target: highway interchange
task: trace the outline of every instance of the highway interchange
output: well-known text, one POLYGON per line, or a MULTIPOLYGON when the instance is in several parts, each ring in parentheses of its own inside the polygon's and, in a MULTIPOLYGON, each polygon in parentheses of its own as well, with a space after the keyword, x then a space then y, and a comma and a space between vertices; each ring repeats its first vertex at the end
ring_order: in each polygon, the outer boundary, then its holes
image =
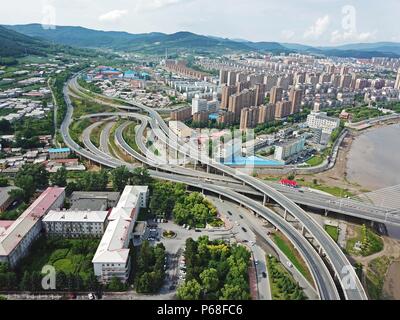
MULTIPOLYGON (((114 139, 117 145, 127 153, 137 160, 157 170, 150 170, 151 175, 155 178, 179 182, 217 194, 241 204, 266 219, 284 233, 295 246, 306 262, 314 279, 320 298, 330 300, 341 299, 329 270, 322 257, 328 260, 337 281, 343 290, 344 298, 351 300, 362 300, 367 299, 365 292, 353 269, 343 252, 316 221, 306 212, 293 202, 294 195, 289 198, 286 193, 277 190, 276 186, 269 185, 257 179, 244 174, 238 174, 235 170, 197 154, 193 146, 187 144, 183 147, 183 143, 170 131, 167 125, 156 111, 145 106, 132 103, 126 107, 118 105, 118 109, 125 109, 129 111, 140 109, 149 115, 130 112, 124 115, 138 120, 141 124, 138 129, 136 143, 142 152, 146 149, 142 140, 137 138, 143 136, 144 130, 150 125, 153 133, 163 141, 167 142, 170 147, 203 164, 225 174, 225 176, 210 174, 172 165, 157 165, 157 159, 145 157, 131 148, 124 140, 122 132, 130 123, 126 122, 116 130, 114 139), (303 227, 302 233, 284 219, 260 203, 244 195, 234 191, 231 187, 218 185, 216 183, 234 185, 240 183, 263 196, 276 202, 289 214, 302 223, 303 227), (315 250, 304 235, 312 236, 319 245, 319 251, 315 250), (347 286, 342 279, 349 272, 355 286, 347 286)), ((90 131, 98 124, 96 123, 85 130, 83 137, 85 149, 78 145, 69 135, 69 126, 72 120, 73 108, 68 93, 68 85, 64 89, 64 95, 68 108, 66 116, 61 126, 61 130, 64 141, 74 151, 84 157, 105 166, 113 168, 124 165, 131 169, 137 166, 112 157, 105 147, 96 148, 90 141, 90 131)), ((69 82, 75 92, 85 91, 77 85, 76 77, 69 82)), ((320 200, 326 204, 330 201, 333 207, 335 200, 320 200)), ((106 140, 107 132, 101 139, 103 145, 106 140)), ((114 113, 102 116, 115 116, 119 115, 114 113)), ((106 103, 103 98, 95 101, 106 103)), ((348 205, 339 204, 342 208, 348 205)), ((149 151, 143 154, 149 155, 149 151)))

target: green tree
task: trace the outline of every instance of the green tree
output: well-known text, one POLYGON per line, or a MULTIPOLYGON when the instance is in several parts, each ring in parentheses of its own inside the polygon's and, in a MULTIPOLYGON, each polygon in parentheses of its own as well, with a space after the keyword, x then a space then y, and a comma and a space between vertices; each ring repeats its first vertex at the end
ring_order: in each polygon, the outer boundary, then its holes
POLYGON ((107 289, 112 292, 120 292, 124 290, 125 289, 125 285, 116 277, 113 277, 110 282, 107 286, 107 289))
POLYGON ((36 184, 33 177, 28 175, 23 175, 18 177, 15 181, 15 185, 21 189, 14 189, 9 192, 9 193, 14 199, 22 198, 24 202, 28 203, 34 194, 36 190, 36 184))
POLYGON ((60 187, 66 187, 67 185, 67 171, 65 167, 63 166, 56 171, 52 176, 51 174, 50 180, 53 186, 54 185, 60 187))
POLYGON ((150 175, 148 170, 144 168, 138 167, 140 168, 135 168, 132 173, 130 179, 130 183, 131 185, 144 186, 151 186, 153 181, 150 175))
POLYGON ((111 178, 114 190, 119 192, 123 191, 126 186, 127 185, 128 185, 133 175, 132 174, 127 168, 126 166, 121 166, 111 171, 111 178))
POLYGON ((202 288, 198 281, 194 279, 187 281, 180 286, 177 291, 177 295, 178 299, 183 300, 199 300, 201 297, 202 288))
POLYGON ((199 277, 200 277, 202 285, 206 292, 206 293, 210 292, 214 292, 218 290, 219 285, 219 281, 217 269, 212 268, 204 270, 199 277))
POLYGON ((5 187, 9 185, 8 178, 5 176, 0 176, 0 187, 5 187))
POLYGON ((23 190, 24 194, 23 198, 27 202, 33 195, 37 189, 42 189, 46 188, 49 184, 49 174, 45 168, 42 164, 25 164, 18 172, 15 179, 15 185, 23 190))
POLYGON ((57 290, 58 290, 62 291, 66 289, 68 285, 68 281, 67 276, 63 271, 58 271, 56 274, 56 282, 57 290))
POLYGON ((250 298, 249 293, 243 290, 239 285, 225 284, 225 285, 222 289, 222 295, 219 300, 249 300, 250 298))
POLYGON ((20 289, 23 291, 29 291, 30 289, 30 281, 31 277, 29 272, 27 271, 25 271, 20 282, 20 289))

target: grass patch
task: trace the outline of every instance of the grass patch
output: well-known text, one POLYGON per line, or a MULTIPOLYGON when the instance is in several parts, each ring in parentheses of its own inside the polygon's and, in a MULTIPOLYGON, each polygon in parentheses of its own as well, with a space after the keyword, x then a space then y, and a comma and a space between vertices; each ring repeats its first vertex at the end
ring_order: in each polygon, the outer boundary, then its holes
POLYGON ((335 242, 338 242, 339 235, 339 231, 338 227, 327 225, 325 225, 324 228, 325 230, 335 242))
POLYGON ((266 260, 271 289, 272 299, 275 300, 306 300, 303 290, 296 282, 293 277, 275 257, 269 257, 267 256, 266 260))
POLYGON ((136 143, 136 134, 135 130, 136 124, 135 125, 134 123, 130 125, 126 127, 126 128, 123 132, 123 137, 127 144, 136 151, 136 152, 141 153, 139 148, 136 143))
POLYGON ((103 130, 106 124, 107 123, 103 123, 103 124, 93 129, 91 133, 90 139, 93 144, 98 148, 100 147, 100 139, 101 133, 103 130))
POLYGON ((323 163, 325 159, 319 155, 315 156, 311 158, 307 161, 305 162, 310 166, 317 166, 323 163))
POLYGON ((366 285, 368 293, 371 299, 375 300, 379 300, 384 299, 383 292, 383 288, 386 274, 391 263, 393 259, 385 256, 383 257, 377 258, 371 261, 368 265, 368 269, 366 277, 366 285))
POLYGON ((313 284, 313 279, 311 274, 303 259, 301 257, 297 250, 295 249, 293 245, 284 235, 279 232, 278 232, 273 235, 273 240, 280 249, 291 262, 308 281, 312 284, 313 284))
POLYGON ((22 202, 22 203, 18 205, 19 206, 14 209, 9 211, 6 211, 0 214, 0 220, 17 220, 20 215, 28 208, 28 205, 26 203, 22 202))
POLYGON ((71 138, 77 143, 81 146, 83 147, 83 143, 81 137, 84 130, 91 125, 91 121, 88 119, 85 119, 81 120, 73 122, 69 129, 71 138))
POLYGON ((79 99, 72 97, 71 96, 71 101, 74 107, 73 118, 77 119, 85 115, 91 114, 98 113, 112 112, 115 111, 115 108, 96 103, 97 102, 89 101, 86 99, 79 99))
POLYGON ((346 251, 353 255, 360 256, 358 255, 364 256, 368 256, 382 251, 384 246, 383 241, 380 236, 375 233, 364 225, 362 227, 358 226, 353 229, 356 234, 356 236, 348 240, 346 246, 346 251), (355 246, 357 242, 361 242, 361 250, 355 250, 355 246))
POLYGON ((316 180, 312 182, 307 182, 303 180, 299 182, 301 186, 307 187, 325 192, 334 196, 339 197, 352 197, 355 195, 349 191, 350 190, 334 186, 329 186, 322 184, 316 180))
POLYGON ((43 265, 51 265, 55 267, 56 271, 62 271, 68 274, 79 274, 83 279, 87 279, 89 275, 94 271, 91 262, 100 240, 94 239, 72 239, 50 238, 41 237, 35 242, 30 251, 30 254, 24 259, 20 265, 20 274, 22 274, 26 271, 30 272, 37 271, 41 272, 43 265))
POLYGON ((122 125, 123 121, 124 120, 120 120, 115 123, 115 125, 111 128, 110 132, 110 136, 108 140, 110 149, 110 152, 116 157, 121 159, 126 162, 130 163, 134 162, 133 161, 132 157, 126 154, 116 145, 114 137, 115 136, 115 132, 118 127, 122 125))

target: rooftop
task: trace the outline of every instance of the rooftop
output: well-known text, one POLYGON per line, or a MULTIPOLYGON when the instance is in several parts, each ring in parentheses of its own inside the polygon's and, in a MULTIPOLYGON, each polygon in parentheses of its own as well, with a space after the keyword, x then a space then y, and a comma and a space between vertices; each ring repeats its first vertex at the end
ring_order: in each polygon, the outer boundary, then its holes
POLYGON ((51 153, 56 153, 64 152, 68 152, 72 151, 68 148, 58 148, 56 149, 49 149, 48 152, 51 153))
POLYGON ((5 232, 0 235, 0 256, 8 256, 18 244, 37 222, 50 208, 59 197, 63 195, 66 188, 50 187, 40 195, 22 214, 12 225, 7 228, 5 232))
POLYGON ((57 221, 64 222, 84 222, 103 223, 107 220, 108 211, 59 211, 51 210, 43 219, 44 222, 59 222, 57 221))

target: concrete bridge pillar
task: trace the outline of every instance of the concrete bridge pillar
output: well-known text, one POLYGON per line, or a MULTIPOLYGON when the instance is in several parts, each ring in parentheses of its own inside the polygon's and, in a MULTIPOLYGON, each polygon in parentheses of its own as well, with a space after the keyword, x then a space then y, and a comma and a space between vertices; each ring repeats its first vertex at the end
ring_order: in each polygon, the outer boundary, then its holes
POLYGON ((207 173, 210 173, 210 167, 207 163, 207 173))
POLYGON ((284 220, 287 221, 287 215, 288 217, 287 210, 288 209, 285 209, 284 216, 284 220))
POLYGON ((324 214, 326 218, 328 216, 328 212, 329 212, 326 208, 325 211, 325 213, 324 214))
POLYGON ((302 235, 305 236, 306 236, 307 231, 304 225, 302 227, 302 235))

